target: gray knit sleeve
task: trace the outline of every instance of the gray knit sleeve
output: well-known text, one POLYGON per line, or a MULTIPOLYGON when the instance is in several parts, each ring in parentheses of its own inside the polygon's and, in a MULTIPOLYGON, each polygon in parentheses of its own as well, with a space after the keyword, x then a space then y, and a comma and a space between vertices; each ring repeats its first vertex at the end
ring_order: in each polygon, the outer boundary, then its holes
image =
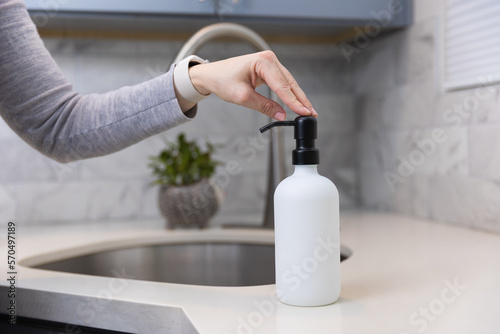
POLYGON ((126 87, 103 94, 81 95, 74 91, 71 85, 63 76, 60 70, 44 46, 21 0, 0 0, 0 115, 13 130, 30 145, 44 154, 60 162, 66 162, 108 154, 117 151, 163 131, 192 119, 196 113, 196 106, 185 114, 180 109, 173 88, 172 68, 167 73, 149 81, 130 87, 126 87))

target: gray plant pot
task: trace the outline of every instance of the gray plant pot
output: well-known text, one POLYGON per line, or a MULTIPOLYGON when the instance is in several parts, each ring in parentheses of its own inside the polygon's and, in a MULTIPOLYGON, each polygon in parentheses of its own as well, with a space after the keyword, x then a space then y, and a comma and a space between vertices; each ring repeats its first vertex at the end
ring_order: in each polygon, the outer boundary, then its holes
POLYGON ((194 184, 185 186, 170 186, 164 185, 160 187, 159 194, 159 207, 162 214, 167 220, 167 228, 184 227, 194 227, 203 228, 207 226, 208 222, 214 215, 217 211, 221 202, 221 190, 215 183, 208 179, 204 179, 194 184))

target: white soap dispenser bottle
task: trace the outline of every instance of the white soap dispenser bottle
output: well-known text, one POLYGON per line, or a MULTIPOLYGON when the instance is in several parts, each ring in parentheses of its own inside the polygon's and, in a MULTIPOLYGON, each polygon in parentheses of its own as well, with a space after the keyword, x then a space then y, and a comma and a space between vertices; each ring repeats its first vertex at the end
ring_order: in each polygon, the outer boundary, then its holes
POLYGON ((276 275, 276 291, 278 299, 286 304, 297 306, 319 306, 334 303, 339 298, 340 288, 340 248, 339 225, 339 195, 336 187, 330 180, 318 174, 317 169, 319 162, 319 151, 315 147, 315 139, 317 139, 317 119, 311 116, 299 116, 293 121, 281 121, 270 123, 259 130, 264 132, 275 126, 294 126, 294 135, 297 146, 292 155, 292 162, 295 167, 294 173, 279 184, 274 195, 275 239, 276 275))

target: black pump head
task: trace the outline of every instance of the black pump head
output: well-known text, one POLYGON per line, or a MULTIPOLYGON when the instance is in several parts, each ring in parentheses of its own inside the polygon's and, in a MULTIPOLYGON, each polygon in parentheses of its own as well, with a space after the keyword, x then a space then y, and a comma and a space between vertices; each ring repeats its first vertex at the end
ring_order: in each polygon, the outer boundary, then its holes
POLYGON ((294 126, 294 137, 296 140, 296 148, 292 154, 292 161, 293 165, 315 165, 319 164, 319 150, 315 146, 315 141, 317 138, 317 121, 315 117, 311 116, 299 116, 293 121, 279 121, 268 124, 260 129, 261 134, 262 133, 276 126, 294 126))

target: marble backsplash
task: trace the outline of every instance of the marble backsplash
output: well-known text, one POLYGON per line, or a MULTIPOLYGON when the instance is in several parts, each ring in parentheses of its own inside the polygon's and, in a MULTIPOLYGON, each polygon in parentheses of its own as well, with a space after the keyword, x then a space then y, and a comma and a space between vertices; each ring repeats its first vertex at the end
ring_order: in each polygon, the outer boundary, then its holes
MULTIPOLYGON (((0 119, 0 150, 3 156, 0 171, 0 220, 16 219, 20 224, 65 224, 100 221, 159 219, 160 215, 157 206, 157 188, 150 185, 152 179, 147 166, 149 156, 158 153, 164 145, 164 140, 173 140, 181 130, 190 138, 222 144, 223 148, 216 154, 220 161, 236 161, 240 166, 238 175, 228 175, 221 166, 216 176, 225 194, 225 202, 212 224, 233 223, 246 223, 257 224, 261 222, 264 206, 268 151, 260 142, 259 127, 269 122, 268 118, 250 110, 226 103, 212 96, 201 103, 195 120, 111 155, 62 165, 44 157, 22 141, 0 119)), ((296 78, 321 115, 319 124, 321 159, 320 171, 339 186, 343 208, 356 207, 358 195, 356 118, 354 111, 355 99, 352 93, 353 83, 337 47, 328 45, 308 45, 276 44, 272 47, 280 59, 296 78)), ((44 39, 45 43, 66 77, 80 94, 100 93, 147 80, 166 71, 182 43, 177 41, 97 40, 79 39, 44 39)), ((203 48, 198 54, 212 61, 231 56, 253 52, 245 43, 216 43, 203 48)), ((288 151, 294 144, 292 130, 286 133, 288 151)), ((289 165, 292 158, 287 153, 289 165)))
MULTIPOLYGON (((498 85, 491 85, 451 92, 444 91, 440 86, 439 69, 439 35, 443 21, 441 16, 434 10, 429 9, 425 18, 417 19, 411 28, 382 37, 360 52, 353 61, 356 84, 355 91, 359 121, 360 202, 363 207, 384 211, 392 211, 442 222, 500 232, 500 98, 498 85)), ((427 2, 427 8, 435 8, 429 1, 414 3, 417 11, 427 2)))
MULTIPOLYGON (((276 54, 296 78, 320 114, 318 147, 321 151, 320 172, 332 179, 340 190, 342 209, 360 207, 372 210, 395 212, 446 223, 500 232, 500 93, 497 84, 445 93, 440 85, 439 42, 443 19, 433 0, 414 1, 415 23, 409 29, 374 38, 347 58, 341 45, 311 44, 272 44, 276 54)), ((255 112, 222 102, 215 96, 201 102, 199 113, 195 120, 109 156, 61 165, 41 155, 22 141, 0 119, 0 150, 3 156, 0 172, 0 220, 14 219, 23 224, 62 224, 102 221, 160 219, 156 201, 157 189, 150 186, 152 178, 147 167, 148 157, 160 151, 166 140, 171 140, 181 131, 201 141, 209 140, 224 145, 217 155, 221 161, 236 161, 241 171, 228 177, 222 166, 216 176, 223 185, 226 200, 212 223, 260 223, 264 207, 268 149, 260 143, 259 127, 268 122, 267 118, 255 112)), ((69 81, 82 93, 100 93, 147 80, 164 72, 183 43, 176 41, 99 40, 78 39, 46 39, 45 43, 69 81)), ((211 60, 252 52, 248 45, 237 43, 216 43, 202 49, 200 55, 211 60)), ((293 148, 292 131, 286 131, 287 152, 293 148)))

